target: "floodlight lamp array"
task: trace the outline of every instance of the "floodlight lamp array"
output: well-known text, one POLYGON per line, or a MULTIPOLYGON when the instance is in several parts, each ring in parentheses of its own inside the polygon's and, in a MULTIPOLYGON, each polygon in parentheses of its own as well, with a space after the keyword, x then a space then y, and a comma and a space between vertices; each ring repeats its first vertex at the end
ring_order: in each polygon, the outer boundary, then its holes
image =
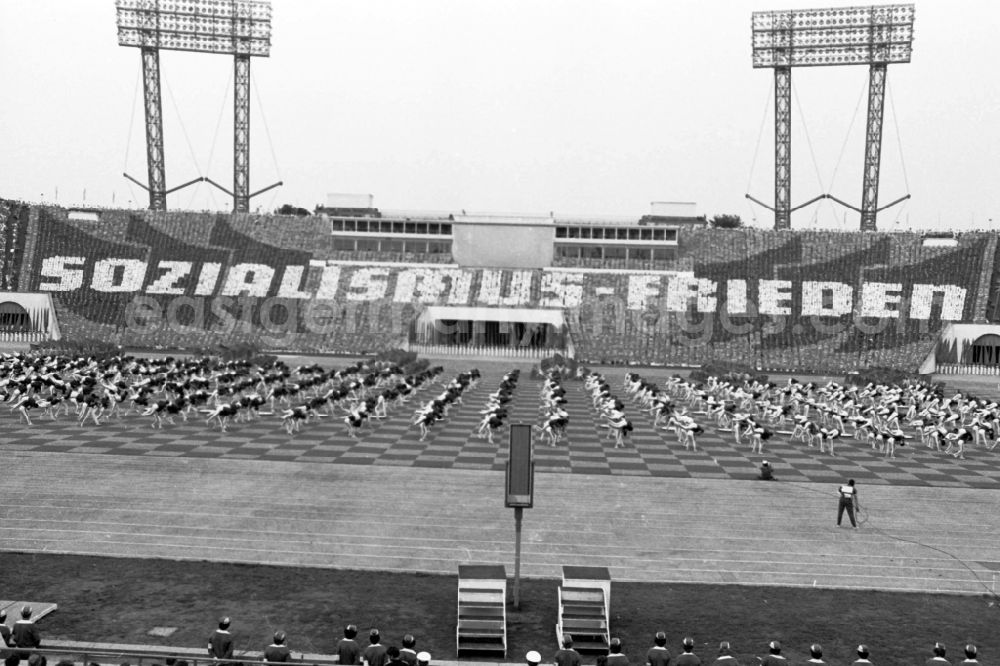
POLYGON ((117 0, 117 10, 119 45, 267 57, 270 50, 271 24, 271 4, 263 0, 117 0))
POLYGON ((818 10, 783 10, 752 13, 752 54, 754 67, 811 66, 909 62, 912 54, 913 26, 915 11, 913 5, 886 5, 818 10))

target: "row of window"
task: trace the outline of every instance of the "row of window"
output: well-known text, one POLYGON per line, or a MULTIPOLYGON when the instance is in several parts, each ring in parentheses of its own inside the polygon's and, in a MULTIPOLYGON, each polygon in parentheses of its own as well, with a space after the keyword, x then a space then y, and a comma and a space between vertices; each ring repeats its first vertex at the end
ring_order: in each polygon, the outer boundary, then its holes
POLYGON ((334 249, 340 251, 359 251, 425 254, 450 254, 452 244, 450 240, 443 241, 384 239, 365 237, 361 238, 345 237, 334 237, 334 249))
POLYGON ((668 261, 674 259, 676 255, 676 248, 670 247, 651 247, 613 246, 574 244, 557 244, 555 246, 555 254, 556 258, 573 259, 620 259, 646 261, 653 260, 659 260, 668 261))
POLYGON ((583 239, 606 240, 630 240, 672 242, 677 242, 677 230, 665 228, 635 227, 557 226, 555 235, 556 239, 583 239))
POLYGON ((452 225, 448 223, 402 221, 394 221, 358 218, 354 219, 336 218, 330 220, 332 232, 353 232, 391 234, 402 234, 445 235, 450 236, 452 232, 452 225))

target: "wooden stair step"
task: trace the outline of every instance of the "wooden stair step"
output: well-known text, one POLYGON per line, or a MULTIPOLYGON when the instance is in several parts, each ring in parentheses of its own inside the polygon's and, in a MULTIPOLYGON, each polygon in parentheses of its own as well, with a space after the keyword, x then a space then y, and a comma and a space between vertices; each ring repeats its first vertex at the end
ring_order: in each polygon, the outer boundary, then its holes
POLYGON ((562 609, 563 617, 581 617, 585 618, 604 617, 604 606, 581 606, 577 604, 564 604, 562 609))
POLYGON ((607 652, 609 646, 606 640, 578 640, 574 634, 573 649, 584 652, 593 651, 607 652))
POLYGON ((460 637, 458 641, 458 651, 469 651, 506 652, 506 645, 502 639, 498 640, 494 639, 489 641, 481 640, 471 640, 460 637))
POLYGON ((603 590, 586 588, 561 588, 560 591, 561 598, 565 604, 566 601, 599 603, 603 604, 605 600, 603 590))
POLYGON ((505 609, 501 606, 463 606, 458 609, 458 614, 459 618, 479 619, 498 618, 504 618, 505 614, 505 609))
POLYGON ((563 617, 563 625, 566 632, 575 636, 578 632, 586 633, 590 632, 599 633, 606 631, 607 627, 607 622, 603 619, 568 619, 563 617))
POLYGON ((504 620, 461 619, 461 617, 458 622, 458 630, 460 634, 466 634, 476 632, 487 632, 494 633, 499 631, 502 634, 504 630, 504 620))
POLYGON ((504 595, 502 592, 494 591, 478 591, 474 592, 460 591, 458 599, 460 604, 463 603, 503 603, 504 595))

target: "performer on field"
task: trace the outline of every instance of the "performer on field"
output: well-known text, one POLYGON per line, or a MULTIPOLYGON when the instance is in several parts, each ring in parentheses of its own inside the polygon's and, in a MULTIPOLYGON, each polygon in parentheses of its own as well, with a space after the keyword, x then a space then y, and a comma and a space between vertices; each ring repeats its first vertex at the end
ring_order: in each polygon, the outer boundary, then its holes
POLYGON ((839 500, 837 518, 837 525, 841 526, 842 516, 846 509, 852 525, 856 530, 858 527, 855 517, 855 511, 861 508, 859 503, 857 490, 855 487, 855 481, 851 478, 846 485, 842 485, 838 488, 839 500))

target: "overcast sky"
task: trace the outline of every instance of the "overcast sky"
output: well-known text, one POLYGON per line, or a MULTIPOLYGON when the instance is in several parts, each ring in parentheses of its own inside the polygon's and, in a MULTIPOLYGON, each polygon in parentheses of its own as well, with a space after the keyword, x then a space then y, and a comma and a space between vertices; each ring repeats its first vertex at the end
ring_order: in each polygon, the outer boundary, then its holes
MULTIPOLYGON (((752 10, 839 6, 828 2, 769 0, 751 3, 734 0, 273 0, 272 56, 252 60, 251 191, 283 179, 285 186, 255 198, 250 207, 270 210, 286 202, 312 209, 328 192, 372 193, 379 208, 631 217, 647 213, 652 201, 693 201, 701 214, 734 213, 762 227, 772 226, 772 212, 746 201, 745 193, 773 202, 773 71, 751 68, 750 23, 752 10)), ((114 0, 0 0, 0 196, 72 204, 146 206, 147 195, 122 177, 123 170, 146 182, 139 49, 118 46, 114 0)), ((1000 86, 996 72, 1000 3, 993 0, 924 0, 917 2, 913 62, 889 66, 884 132, 880 204, 911 194, 913 199, 879 214, 879 228, 984 228, 1000 222, 1000 86)), ((825 191, 860 207, 868 69, 856 66, 807 68, 793 70, 792 202, 795 206, 825 191)), ((232 57, 163 51, 161 57, 167 183, 169 188, 202 175, 232 187, 232 57)), ((857 228, 859 214, 826 201, 793 214, 793 228, 857 228)), ((204 183, 169 196, 169 208, 228 209, 232 200, 204 183)))

